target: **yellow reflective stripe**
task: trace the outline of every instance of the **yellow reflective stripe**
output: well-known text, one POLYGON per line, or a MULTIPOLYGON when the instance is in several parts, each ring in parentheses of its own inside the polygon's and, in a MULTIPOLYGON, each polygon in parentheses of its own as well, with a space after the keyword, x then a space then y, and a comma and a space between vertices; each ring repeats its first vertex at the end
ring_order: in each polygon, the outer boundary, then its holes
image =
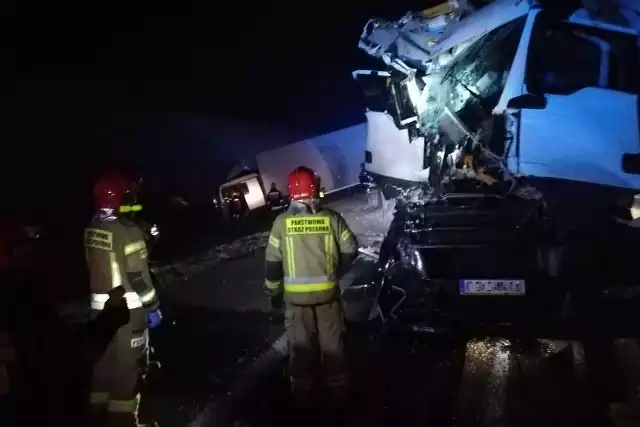
POLYGON ((134 212, 138 212, 142 210, 142 205, 138 204, 134 204, 136 205, 123 205, 119 207, 119 212, 122 213, 134 212))
MULTIPOLYGON (((109 298, 109 294, 97 294, 95 293, 91 295, 91 308, 95 310, 103 310, 105 305, 109 298)), ((140 298, 136 292, 126 292, 124 296, 126 300, 127 306, 129 309, 133 309, 143 307, 142 302, 140 298)))
POLYGON ((289 270, 287 275, 290 277, 295 277, 295 263, 294 252, 293 248, 294 248, 293 238, 292 237, 288 237, 286 238, 287 250, 287 254, 288 270, 289 270))
POLYGON ((127 413, 136 413, 138 408, 138 400, 139 399, 135 398, 130 400, 110 400, 108 403, 107 410, 108 412, 127 413))
POLYGON ((116 259, 116 254, 113 252, 109 252, 110 262, 111 268, 112 284, 112 288, 117 288, 115 287, 121 286, 122 282, 120 268, 116 259))
POLYGON ((281 281, 277 281, 265 280, 265 286, 270 290, 278 290, 282 282, 281 281))
POLYGON ((352 234, 351 234, 350 230, 346 229, 341 233, 341 240, 348 240, 350 238, 352 234))
POLYGON ((291 266, 290 255, 291 251, 290 246, 290 240, 287 236, 287 238, 285 238, 286 254, 286 272, 288 275, 292 267, 291 266))
POLYGON ((285 284, 285 291, 292 293, 302 293, 324 291, 329 290, 335 288, 338 284, 335 282, 324 282, 322 283, 298 284, 285 284))
POLYGON ((124 248, 125 255, 130 255, 136 252, 146 249, 146 245, 144 241, 140 240, 126 245, 124 248))
POLYGON ((152 289, 141 296, 140 295, 140 299, 144 305, 154 300, 156 296, 156 291, 153 289, 152 289))
POLYGON ((280 248, 280 240, 270 235, 269 238, 269 244, 275 248, 278 249, 280 248))
POLYGON ((325 238, 325 269, 328 276, 331 276, 333 273, 333 236, 327 235, 325 238))

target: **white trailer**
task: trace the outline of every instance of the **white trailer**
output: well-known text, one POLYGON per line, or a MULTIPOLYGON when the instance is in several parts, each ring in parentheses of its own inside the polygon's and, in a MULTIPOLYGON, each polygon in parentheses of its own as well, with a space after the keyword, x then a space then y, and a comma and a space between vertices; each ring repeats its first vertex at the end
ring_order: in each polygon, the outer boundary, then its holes
POLYGON ((366 142, 366 124, 360 124, 270 150, 259 153, 256 158, 259 174, 266 191, 273 182, 283 194, 287 194, 287 179, 290 172, 298 166, 304 166, 313 169, 320 179, 320 184, 327 194, 344 189, 358 184, 358 175, 363 158, 366 142))
POLYGON ((219 187, 218 196, 224 205, 225 194, 235 191, 243 194, 249 210, 263 208, 266 204, 266 195, 273 182, 285 197, 288 191, 287 182, 289 173, 298 166, 305 166, 315 171, 325 195, 352 187, 358 184, 361 165, 364 161, 363 154, 365 150, 367 135, 365 123, 353 126, 258 153, 255 158, 256 170, 246 170, 243 174, 241 169, 235 168, 227 181, 219 187))

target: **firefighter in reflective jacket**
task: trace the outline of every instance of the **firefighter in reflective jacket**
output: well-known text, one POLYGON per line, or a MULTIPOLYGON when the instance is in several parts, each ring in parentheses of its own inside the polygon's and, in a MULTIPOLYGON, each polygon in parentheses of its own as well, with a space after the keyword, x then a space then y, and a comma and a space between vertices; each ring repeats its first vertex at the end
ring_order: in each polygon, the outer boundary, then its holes
POLYGON ((108 426, 137 426, 137 412, 139 401, 139 390, 143 372, 148 362, 148 327, 156 327, 162 318, 147 264, 147 251, 143 231, 124 214, 142 209, 135 202, 135 184, 117 172, 111 172, 102 176, 94 186, 94 198, 99 211, 85 231, 84 243, 90 276, 91 308, 95 311, 103 310, 110 290, 122 285, 126 291, 125 297, 130 313, 130 321, 119 329, 94 367, 90 399, 92 414, 108 426))
POLYGON ((323 373, 324 384, 338 403, 346 396, 348 381, 343 345, 344 322, 338 281, 357 255, 357 240, 340 214, 319 206, 319 195, 314 172, 302 166, 290 173, 288 188, 292 202, 288 210, 277 217, 273 226, 266 251, 266 276, 265 287, 274 308, 286 303, 285 322, 290 357, 289 366, 291 389, 295 397, 306 400, 315 388, 319 370, 323 373))

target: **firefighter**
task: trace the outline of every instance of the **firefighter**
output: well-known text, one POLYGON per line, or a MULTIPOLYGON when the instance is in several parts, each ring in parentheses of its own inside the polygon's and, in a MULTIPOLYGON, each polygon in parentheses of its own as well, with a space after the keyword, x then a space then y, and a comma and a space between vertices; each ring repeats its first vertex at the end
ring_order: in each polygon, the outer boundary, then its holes
POLYGON ((125 214, 142 209, 135 202, 135 185, 119 172, 110 172, 103 175, 94 185, 94 197, 98 212, 85 231, 85 250, 90 275, 91 307, 96 313, 103 310, 111 290, 120 286, 124 287, 130 318, 127 324, 119 328, 94 367, 90 399, 92 415, 108 426, 137 426, 137 413, 142 375, 148 362, 148 327, 157 327, 162 318, 157 297, 150 275, 147 262, 147 251, 143 231, 125 214))
POLYGON ((271 210, 272 211, 276 211, 281 210, 284 206, 284 198, 282 193, 278 190, 275 182, 272 182, 269 192, 267 194, 266 198, 271 210))
POLYGON ((299 167, 290 174, 288 188, 292 201, 288 210, 277 217, 273 226, 266 251, 266 273, 265 288, 275 309, 285 305, 285 324, 290 357, 289 370, 292 394, 305 403, 316 388, 317 372, 321 371, 324 384, 337 404, 343 403, 347 391, 348 381, 344 352, 343 334, 345 329, 338 281, 357 255, 357 240, 341 215, 331 210, 319 206, 319 194, 314 172, 307 168, 299 167))

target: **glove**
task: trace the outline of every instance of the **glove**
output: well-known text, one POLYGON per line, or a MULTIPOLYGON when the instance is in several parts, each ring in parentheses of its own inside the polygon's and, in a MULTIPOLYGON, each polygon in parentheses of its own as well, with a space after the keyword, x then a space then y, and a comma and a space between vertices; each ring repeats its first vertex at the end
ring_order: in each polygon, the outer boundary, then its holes
POLYGON ((120 286, 109 292, 109 298, 105 303, 104 309, 99 316, 104 318, 104 322, 108 323, 115 330, 129 322, 130 316, 129 310, 125 296, 125 292, 124 287, 120 286))
POLYGON ((152 329, 160 325, 160 324, 162 320, 162 315, 161 311, 158 309, 148 313, 147 315, 148 327, 152 329))
POLYGON ((277 295, 279 296, 271 296, 269 297, 270 303, 273 309, 279 309, 283 308, 284 304, 284 300, 282 295, 277 295))
MULTIPOLYGON (((107 340, 104 344, 108 342, 118 329, 128 323, 130 319, 130 312, 123 294, 118 296, 117 292, 111 295, 106 302, 103 310, 98 315, 90 325, 91 335, 95 337, 101 337, 107 340)), ((96 338, 96 345, 100 345, 100 339, 96 338)))

